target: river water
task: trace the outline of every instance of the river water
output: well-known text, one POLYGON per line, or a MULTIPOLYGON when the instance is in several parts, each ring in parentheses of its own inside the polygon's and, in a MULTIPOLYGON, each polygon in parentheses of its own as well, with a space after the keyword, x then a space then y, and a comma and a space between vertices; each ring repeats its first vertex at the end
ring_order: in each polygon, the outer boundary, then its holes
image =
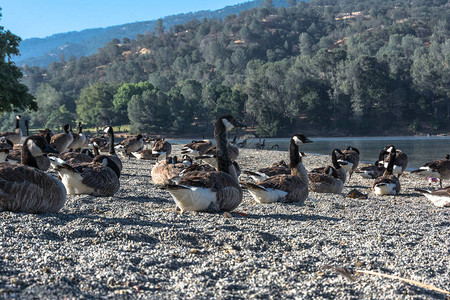
MULTIPOLYGON (((443 158, 450 153, 450 136, 433 136, 427 137, 405 136, 395 136, 391 137, 347 137, 343 138, 329 137, 323 137, 309 138, 314 142, 309 144, 305 144, 301 146, 301 151, 307 153, 324 154, 331 155, 332 150, 336 148, 344 149, 348 146, 356 147, 360 152, 360 160, 363 162, 374 162, 378 157, 380 150, 386 146, 391 144, 400 149, 408 155, 408 170, 417 168, 430 161, 443 158)), ((288 150, 289 138, 278 138, 276 139, 265 139, 265 149, 269 150, 275 145, 279 145, 279 150, 288 150)), ((254 148, 259 139, 248 139, 246 148, 254 148)), ((178 140, 175 142, 184 143, 188 143, 188 140, 178 140)))
MULTIPOLYGON (((305 144, 301 146, 301 151, 306 153, 327 154, 331 155, 332 150, 336 148, 344 149, 348 146, 356 147, 360 152, 360 160, 363 162, 373 162, 377 160, 381 149, 388 145, 393 145, 398 149, 400 149, 408 155, 408 170, 417 168, 430 161, 443 158, 450 153, 450 136, 413 137, 409 136, 396 136, 394 137, 349 137, 345 138, 325 137, 309 138, 314 142, 309 144, 305 144)), ((265 149, 270 149, 273 145, 278 144, 281 150, 288 150, 289 139, 266 139, 265 149)), ((248 143, 248 147, 252 147, 252 144, 259 142, 259 140, 253 140, 252 143, 248 143)))

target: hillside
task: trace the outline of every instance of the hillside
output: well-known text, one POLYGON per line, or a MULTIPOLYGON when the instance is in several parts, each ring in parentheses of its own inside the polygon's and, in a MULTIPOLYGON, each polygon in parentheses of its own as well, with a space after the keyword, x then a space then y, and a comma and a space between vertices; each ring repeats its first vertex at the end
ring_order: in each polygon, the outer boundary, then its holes
MULTIPOLYGON (((450 12, 448 0, 430 2, 401 0, 349 1, 314 0, 309 2, 290 1, 288 7, 276 7, 266 0, 262 6, 220 19, 193 20, 164 30, 164 24, 158 24, 156 32, 140 35, 135 39, 113 39, 92 55, 51 63, 47 68, 24 66, 24 82, 35 96, 39 108, 38 112, 22 112, 30 118, 32 126, 53 128, 79 120, 88 126, 117 125, 131 124, 130 131, 190 136, 209 134, 210 123, 220 114, 229 113, 246 122, 250 130, 260 136, 286 136, 295 131, 306 131, 319 135, 359 135, 442 134, 450 131, 450 92, 448 88, 450 75, 450 31, 449 26, 450 12)), ((14 115, 0 116, 0 123, 7 129, 13 126, 14 115)))
MULTIPOLYGON (((152 32, 157 25, 157 20, 138 22, 102 28, 88 29, 75 32, 60 33, 44 38, 36 38, 26 39, 21 42, 20 47, 21 56, 15 58, 16 64, 20 66, 24 65, 45 67, 52 62, 57 62, 61 59, 67 59, 73 56, 77 57, 90 55, 96 52, 108 42, 116 38, 121 39, 125 38, 132 39, 136 39, 136 36, 152 32)), ((218 18, 223 19, 227 16, 233 14, 259 6, 264 0, 255 0, 213 11, 203 11, 180 14, 169 16, 162 18, 165 29, 173 28, 176 25, 183 24, 191 20, 202 20, 203 18, 214 19, 218 18)), ((285 0, 276 0, 272 2, 277 6, 285 5, 285 0)))

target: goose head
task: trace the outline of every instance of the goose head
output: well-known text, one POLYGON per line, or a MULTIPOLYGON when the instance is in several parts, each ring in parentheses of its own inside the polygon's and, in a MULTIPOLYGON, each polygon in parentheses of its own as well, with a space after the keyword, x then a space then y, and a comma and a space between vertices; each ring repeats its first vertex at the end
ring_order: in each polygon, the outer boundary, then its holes
POLYGON ((338 174, 335 168, 331 166, 327 166, 325 170, 325 173, 330 176, 334 178, 338 178, 338 174))
POLYGON ((24 141, 23 148, 23 152, 27 152, 33 156, 34 157, 40 156, 45 154, 52 153, 58 154, 59 152, 47 142, 45 138, 41 136, 30 136, 24 141))
POLYGON ((349 150, 357 152, 359 154, 360 154, 359 150, 357 148, 350 146, 349 146, 345 149, 348 150, 349 150))
POLYGON ((108 126, 104 126, 102 129, 103 132, 107 134, 109 134, 114 131, 113 130, 112 126, 109 126, 108 124, 108 126))
POLYGON ((71 128, 70 124, 65 124, 63 127, 64 132, 67 134, 68 134, 71 129, 71 128))
MULTIPOLYGON (((234 117, 230 115, 221 115, 223 116, 219 117, 218 122, 221 122, 226 129, 226 131, 231 131, 233 128, 238 127, 246 127, 245 125, 237 121, 236 121, 234 117)), ((217 126, 217 121, 216 124, 217 126)))
POLYGON ((303 144, 308 143, 312 143, 312 141, 307 138, 302 134, 300 133, 293 135, 292 139, 297 146, 301 146, 303 144))
POLYGON ((120 177, 120 170, 118 166, 111 158, 106 155, 98 155, 93 159, 93 163, 97 163, 102 165, 102 166, 111 168, 116 174, 119 179, 120 177))

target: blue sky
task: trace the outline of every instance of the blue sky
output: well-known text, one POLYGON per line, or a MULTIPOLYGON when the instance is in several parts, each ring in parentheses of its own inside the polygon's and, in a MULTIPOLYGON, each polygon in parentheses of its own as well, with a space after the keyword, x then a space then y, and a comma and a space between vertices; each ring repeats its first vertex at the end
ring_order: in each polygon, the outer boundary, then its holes
POLYGON ((35 37, 45 37, 57 33, 72 31, 79 31, 84 29, 113 26, 132 22, 153 20, 167 16, 182 13, 195 12, 201 10, 216 10, 226 6, 246 2, 250 0, 218 0, 211 1, 197 0, 82 0, 1 0, 0 4, 2 16, 0 22, 1 26, 24 39, 35 37))

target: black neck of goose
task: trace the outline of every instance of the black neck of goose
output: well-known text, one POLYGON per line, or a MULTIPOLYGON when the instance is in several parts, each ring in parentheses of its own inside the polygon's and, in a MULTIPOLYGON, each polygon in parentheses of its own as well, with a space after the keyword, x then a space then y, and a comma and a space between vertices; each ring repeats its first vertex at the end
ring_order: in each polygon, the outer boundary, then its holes
POLYGON ((37 160, 33 157, 31 153, 27 147, 25 143, 24 144, 22 147, 21 160, 21 164, 36 168, 38 168, 37 160))
POLYGON ((108 167, 110 167, 116 174, 119 179, 120 177, 120 169, 114 161, 109 158, 107 158, 108 160, 108 167))
POLYGON ((97 156, 100 155, 98 148, 95 144, 93 147, 94 155, 95 158, 97 156))
POLYGON ((300 164, 301 160, 301 158, 299 154, 299 148, 297 144, 295 143, 294 139, 291 139, 290 144, 290 169, 295 168, 300 164))
POLYGON ((82 132, 82 127, 79 123, 78 130, 78 134, 81 134, 82 132))
POLYGON ((109 143, 109 154, 114 155, 115 155, 114 140, 114 135, 113 131, 109 131, 108 133, 110 142, 109 143))
POLYGON ((389 160, 388 165, 386 169, 387 173, 390 175, 394 174, 393 173, 393 169, 395 161, 396 151, 394 148, 393 150, 390 154, 389 152, 389 160))
POLYGON ((16 117, 15 124, 15 129, 20 129, 20 125, 19 122, 20 124, 20 119, 17 119, 16 117))
POLYGON ((333 150, 332 155, 332 161, 333 167, 337 170, 339 170, 341 167, 337 160, 337 157, 336 152, 337 151, 333 150))
POLYGON ((230 167, 232 163, 229 157, 227 147, 227 138, 225 125, 223 123, 222 119, 219 119, 216 123, 215 125, 214 136, 217 146, 217 151, 218 171, 222 171, 228 173, 229 171, 229 167, 230 167))

